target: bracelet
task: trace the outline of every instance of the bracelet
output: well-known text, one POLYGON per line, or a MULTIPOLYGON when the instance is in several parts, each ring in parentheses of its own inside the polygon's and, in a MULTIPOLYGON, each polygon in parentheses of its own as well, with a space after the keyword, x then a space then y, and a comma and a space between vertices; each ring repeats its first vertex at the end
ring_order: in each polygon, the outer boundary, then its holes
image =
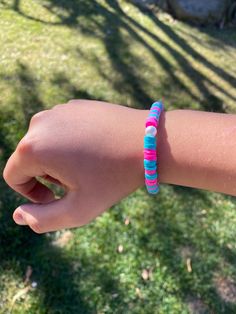
POLYGON ((157 194, 159 190, 159 185, 157 169, 157 149, 156 151, 157 143, 156 137, 159 120, 161 113, 164 109, 162 102, 158 101, 153 103, 150 110, 145 126, 146 127, 145 131, 144 142, 144 160, 145 178, 145 182, 147 190, 150 194, 157 194))

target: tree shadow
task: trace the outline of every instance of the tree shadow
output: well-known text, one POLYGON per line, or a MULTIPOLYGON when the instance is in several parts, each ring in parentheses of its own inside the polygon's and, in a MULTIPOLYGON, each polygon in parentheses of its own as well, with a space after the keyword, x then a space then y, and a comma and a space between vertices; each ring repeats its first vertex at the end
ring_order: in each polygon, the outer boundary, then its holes
MULTIPOLYGON (((166 75, 165 79, 157 81, 156 88, 156 99, 160 98, 160 92, 166 91, 166 95, 161 95, 168 98, 169 90, 164 88, 165 84, 176 89, 184 92, 201 105, 202 109, 211 111, 226 112, 222 99, 212 93, 210 86, 222 94, 235 101, 235 97, 226 90, 222 88, 220 82, 216 79, 214 80, 193 67, 180 50, 175 48, 168 42, 161 39, 158 33, 146 28, 140 23, 131 17, 123 10, 118 1, 114 1, 106 0, 106 7, 99 2, 86 0, 74 1, 55 0, 47 1, 42 4, 48 11, 57 16, 59 22, 53 23, 37 19, 26 15, 22 10, 20 4, 20 0, 15 0, 11 8, 26 18, 32 18, 41 23, 55 25, 66 25, 77 29, 81 32, 90 37, 100 38, 104 43, 106 51, 116 75, 114 79, 109 78, 98 62, 95 66, 98 68, 99 73, 113 84, 113 88, 117 91, 131 96, 133 100, 131 103, 140 108, 146 108, 153 100, 146 91, 146 87, 148 83, 136 70, 137 67, 142 66, 142 61, 131 52, 130 45, 130 38, 138 43, 148 51, 153 57, 157 64, 161 66, 166 75), (170 61, 140 34, 143 33, 149 38, 153 40, 168 52, 177 63, 181 70, 189 80, 193 83, 198 95, 192 92, 185 82, 180 79, 173 69, 170 61), (124 35, 124 31, 127 32, 129 36, 124 35), (84 16, 87 20, 86 24, 84 21, 84 16)), ((160 21, 155 14, 150 11, 141 12, 147 15, 155 24, 157 29, 165 33, 170 40, 204 66, 220 78, 224 79, 227 83, 233 87, 236 85, 236 77, 208 60, 201 54, 195 50, 169 26, 160 21)))
MULTIPOLYGON (((118 12, 120 16, 125 17, 123 18, 137 29, 143 32, 156 41, 170 53, 178 63, 181 69, 189 79, 193 81, 196 87, 202 95, 203 101, 203 109, 207 109, 211 111, 225 112, 225 108, 223 108, 223 102, 210 92, 207 84, 211 85, 219 91, 223 93, 233 100, 236 100, 234 96, 230 95, 227 91, 223 90, 218 82, 214 82, 205 75, 193 68, 184 55, 174 48, 168 43, 164 41, 151 31, 147 29, 125 13, 120 6, 117 1, 106 0, 106 2, 118 12), (207 101, 207 106, 204 105, 207 101), (217 103, 215 107, 213 106, 217 103)), ((159 20, 155 14, 150 10, 144 12, 153 20, 157 27, 165 33, 171 40, 173 42, 199 62, 200 62, 209 69, 229 83, 232 87, 236 87, 236 76, 231 75, 221 68, 220 68, 209 61, 194 49, 170 27, 159 20)), ((144 41, 141 38, 127 22, 126 27, 132 35, 134 37, 140 42, 144 41)), ((166 71, 173 81, 178 80, 171 72, 171 67, 169 63, 165 68, 166 71)), ((163 59, 154 51, 157 61, 163 64, 163 59)), ((189 90, 184 86, 178 86, 183 89, 185 89, 189 94, 189 90)), ((147 43, 143 43, 150 51, 151 50, 147 43)), ((195 99, 194 95, 190 95, 195 99)))
POLYGON ((90 94, 86 91, 82 89, 78 89, 69 79, 63 72, 58 72, 56 73, 55 73, 51 82, 52 85, 55 85, 60 88, 63 92, 63 98, 65 101, 66 103, 68 100, 75 99, 81 99, 98 100, 102 101, 104 100, 100 98, 96 96, 96 97, 90 94))
MULTIPOLYGON (((173 205, 166 206, 166 196, 165 192, 161 193, 157 196, 152 198, 150 208, 143 218, 144 222, 144 227, 149 231, 139 241, 140 245, 145 252, 151 254, 158 256, 160 263, 160 267, 166 267, 168 275, 173 279, 178 287, 178 297, 182 299, 183 303, 188 303, 188 299, 200 300, 204 307, 207 313, 234 313, 236 309, 236 302, 230 302, 219 294, 215 279, 218 276, 224 276, 224 272, 223 268, 229 265, 233 270, 236 262, 236 254, 235 250, 230 250, 226 245, 219 245, 209 229, 207 218, 203 219, 202 211, 206 216, 205 209, 214 207, 208 192, 201 191, 194 189, 179 187, 176 188, 169 186, 168 189, 172 190, 171 194, 175 201, 169 201, 173 205), (191 271, 187 267, 187 260, 189 260, 191 271), (220 260, 224 261, 225 265, 220 264, 220 260)), ((234 282, 236 288, 236 273, 234 272, 230 277, 234 282)), ((235 292, 230 292, 235 300, 236 297, 235 292)), ((166 291, 167 295, 170 293, 166 291)))
MULTIPOLYGON (((205 33, 209 35, 215 39, 215 45, 219 45, 221 44, 229 46, 235 46, 235 40, 233 40, 235 33, 235 22, 232 23, 233 15, 235 11, 235 4, 231 3, 232 7, 227 9, 228 13, 228 18, 225 18, 224 24, 219 23, 211 24, 212 25, 191 23, 191 21, 184 21, 184 23, 192 27, 196 27, 200 32, 205 33), (224 34, 224 36, 221 35, 224 34)), ((172 14, 172 10, 167 6, 163 5, 163 3, 155 3, 154 6, 150 5, 142 6, 137 0, 137 2, 130 0, 135 6, 139 8, 140 11, 149 15, 155 15, 161 10, 171 14, 174 19, 176 14, 172 14)))
MULTIPOLYGON (((68 255, 65 250, 61 249, 53 245, 56 233, 41 235, 37 235, 31 231, 28 227, 19 227, 13 221, 12 216, 13 210, 21 204, 26 201, 8 187, 1 176, 0 179, 0 219, 1 223, 0 234, 0 271, 2 275, 11 268, 15 277, 19 279, 23 284, 25 274, 28 264, 32 267, 33 271, 32 278, 38 283, 36 295, 37 304, 32 305, 36 313, 41 308, 47 313, 96 313, 96 304, 91 303, 90 296, 80 287, 80 283, 85 281, 84 274, 86 274, 88 278, 92 276, 95 287, 99 285, 100 289, 98 293, 103 294, 105 299, 107 294, 116 293, 116 298, 111 301, 112 306, 115 308, 122 303, 123 293, 119 288, 119 284, 111 275, 106 267, 101 271, 97 262, 99 258, 99 254, 91 254, 91 256, 87 256, 85 251, 81 250, 75 258, 68 255), (79 268, 75 268, 75 264, 79 261, 80 265, 79 268)), ((13 93, 18 95, 17 99, 14 104, 1 108, 0 113, 0 170, 2 174, 7 159, 13 151, 19 139, 19 134, 23 135, 28 126, 29 120, 32 114, 45 108, 37 86, 37 80, 29 67, 22 63, 19 63, 15 75, 5 77, 1 75, 0 80, 6 80, 13 93)), ((92 96, 83 91, 79 90, 69 82, 65 75, 58 73, 53 80, 53 84, 59 84, 65 95, 70 95, 70 98, 93 98, 92 96)), ((14 307, 17 307, 18 299, 14 307)), ((96 293, 95 289, 92 293, 96 293)))
MULTIPOLYGON (((177 35, 177 33, 173 31, 170 27, 159 20, 156 15, 152 14, 149 10, 149 17, 154 21, 157 26, 165 32, 172 41, 176 43, 186 52, 194 58, 194 59, 199 61, 208 68, 210 69, 220 77, 222 77, 226 81, 233 87, 235 86, 236 82, 236 77, 228 73, 228 72, 207 60, 205 57, 191 47, 184 39, 177 35)), ((228 44, 227 37, 228 36, 222 36, 222 35, 218 37, 223 41, 228 44)), ((225 32, 229 31, 226 28, 225 32)), ((201 29, 200 27, 199 30, 201 29)))
MULTIPOLYGON (((24 17, 50 26, 57 25, 66 25, 70 27, 77 28, 87 36, 100 38, 103 42, 114 71, 119 74, 112 80, 96 59, 95 65, 101 76, 111 83, 114 90, 132 96, 133 102, 138 108, 148 108, 152 100, 145 88, 148 82, 136 72, 136 67, 142 66, 139 58, 135 57, 131 50, 130 43, 130 37, 147 50, 153 57, 156 63, 161 65, 168 78, 155 93, 157 98, 164 86, 174 85, 177 90, 182 90, 193 99, 200 102, 203 109, 211 111, 224 112, 225 108, 221 99, 211 93, 208 84, 229 97, 234 98, 220 87, 219 83, 213 81, 192 67, 183 54, 161 39, 158 35, 130 17, 122 8, 117 1, 106 1, 107 8, 95 1, 52 0, 45 2, 45 8, 58 16, 59 22, 53 23, 29 16, 22 11, 20 0, 15 0, 11 8, 24 17), (184 74, 193 82, 200 93, 201 97, 196 96, 178 77, 172 70, 172 66, 166 57, 141 36, 140 31, 164 47, 169 52, 179 65, 184 74), (91 22, 86 24, 80 17, 86 17, 91 22), (66 14, 58 13, 58 8, 63 10, 66 14), (102 22, 96 17, 103 17, 102 22)), ((214 258, 209 261, 207 256, 216 254, 233 266, 236 258, 234 253, 223 245, 220 247, 197 214, 203 208, 214 206, 207 193, 199 190, 180 187, 171 187, 171 195, 175 197, 181 206, 176 206, 172 203, 166 205, 166 193, 152 199, 151 207, 144 218, 144 227, 148 232, 139 237, 139 243, 144 252, 158 254, 161 264, 167 266, 168 272, 176 281, 184 303, 186 295, 199 295, 208 304, 209 308, 217 312, 220 308, 229 313, 236 312, 235 305, 231 305, 220 299, 214 287, 213 279, 214 273, 219 268, 218 259, 214 258), (190 255, 199 266, 195 277, 187 273, 180 253, 177 248, 188 247, 190 251, 190 255), (181 224, 175 217, 182 214, 185 224, 181 224), (192 233, 198 233, 199 241, 195 242, 192 233), (175 211, 181 207, 181 212, 175 211), (168 209, 163 211, 162 206, 168 209), (207 249, 202 246, 203 242, 207 249)), ((86 297, 78 284, 81 278, 79 271, 72 271, 73 267, 71 260, 62 250, 52 247, 51 242, 46 236, 36 236, 28 229, 15 226, 11 218, 11 212, 22 202, 21 198, 10 191, 1 178, 0 183, 1 194, 0 213, 1 220, 0 239, 0 268, 9 267, 15 260, 19 261, 19 271, 18 276, 22 277, 29 263, 35 271, 35 277, 39 284, 39 289, 43 291, 44 297, 40 302, 48 312, 60 312, 65 306, 68 313, 83 313, 95 313, 96 305, 88 304, 86 297), (8 239, 14 239, 10 244, 8 239)), ((1 170, 17 142, 17 137, 24 134, 32 114, 43 109, 45 105, 37 87, 37 81, 30 69, 23 64, 19 63, 16 77, 6 78, 14 91, 20 96, 10 109, 0 112, 0 142, 1 170), (21 113, 22 121, 18 120, 15 115, 16 110, 21 113)), ((175 33, 170 27, 159 20, 152 13, 148 12, 150 19, 178 46, 231 85, 235 87, 235 77, 209 61, 203 56, 197 52, 182 38, 175 33)), ((105 267, 102 273, 90 259, 96 260, 97 256, 88 257, 81 252, 82 267, 97 276, 95 280, 102 288, 101 293, 108 294, 110 290, 117 291, 120 297, 110 305, 114 309, 122 305, 123 293, 119 290, 118 284, 105 267)), ((65 98, 79 98, 98 99, 86 91, 76 88, 64 74, 59 72, 54 75, 51 83, 60 86, 65 98)), ((5 79, 2 75, 1 80, 5 79)))

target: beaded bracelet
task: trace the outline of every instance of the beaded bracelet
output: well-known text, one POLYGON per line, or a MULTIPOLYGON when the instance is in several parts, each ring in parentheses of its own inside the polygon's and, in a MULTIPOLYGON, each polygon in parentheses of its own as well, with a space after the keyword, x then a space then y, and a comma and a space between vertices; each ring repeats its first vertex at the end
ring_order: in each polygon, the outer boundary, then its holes
POLYGON ((157 153, 156 149, 157 145, 156 142, 157 142, 156 138, 157 130, 159 124, 159 120, 161 113, 164 109, 162 102, 159 101, 152 104, 145 126, 146 126, 144 140, 144 160, 145 178, 145 182, 147 190, 150 194, 157 194, 159 190, 159 186, 157 168, 157 153))

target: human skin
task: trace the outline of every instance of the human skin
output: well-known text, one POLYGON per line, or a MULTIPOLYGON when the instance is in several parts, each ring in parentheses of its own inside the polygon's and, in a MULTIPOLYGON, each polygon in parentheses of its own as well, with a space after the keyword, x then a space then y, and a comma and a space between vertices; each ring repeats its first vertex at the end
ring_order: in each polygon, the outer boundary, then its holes
MULTIPOLYGON (((140 110, 103 102, 83 100, 72 100, 68 104, 58 105, 49 110, 43 111, 32 117, 27 133, 17 146, 15 151, 9 159, 4 170, 3 176, 10 187, 30 200, 31 203, 21 205, 13 212, 13 218, 18 225, 27 225, 37 233, 42 233, 67 228, 79 227, 88 223, 96 217, 144 184, 143 151, 143 142, 145 121, 148 115, 149 110, 140 110), (65 196, 60 199, 56 199, 52 191, 37 181, 34 177, 42 177, 60 184, 66 191, 65 196)), ((236 159, 231 157, 236 155, 236 115, 212 113, 193 110, 173 110, 162 113, 158 130, 157 140, 158 154, 158 168, 160 183, 168 183, 216 191, 236 196, 236 159)))

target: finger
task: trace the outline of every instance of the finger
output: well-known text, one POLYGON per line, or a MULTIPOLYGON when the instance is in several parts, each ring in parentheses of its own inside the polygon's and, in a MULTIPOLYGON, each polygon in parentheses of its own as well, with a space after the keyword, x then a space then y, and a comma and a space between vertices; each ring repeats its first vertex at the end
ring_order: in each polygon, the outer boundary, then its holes
POLYGON ((57 230, 67 228, 74 227, 77 225, 75 219, 73 219, 73 213, 75 208, 74 196, 74 192, 69 192, 66 196, 59 200, 53 201, 47 204, 25 204, 20 206, 15 210, 13 214, 13 218, 16 223, 20 225, 28 225, 34 232, 39 233, 43 233, 57 230))
POLYGON ((47 187, 41 183, 36 180, 35 176, 41 176, 45 175, 41 168, 39 161, 34 155, 34 151, 32 142, 27 142, 26 138, 17 148, 16 150, 9 159, 3 172, 3 176, 8 185, 17 192, 34 202, 45 203, 51 201, 55 199, 53 192, 47 187))
POLYGON ((53 201, 55 198, 55 196, 52 190, 51 190, 46 186, 40 182, 35 178, 29 178, 29 179, 26 183, 16 186, 15 189, 16 191, 35 203, 47 203, 53 201))

